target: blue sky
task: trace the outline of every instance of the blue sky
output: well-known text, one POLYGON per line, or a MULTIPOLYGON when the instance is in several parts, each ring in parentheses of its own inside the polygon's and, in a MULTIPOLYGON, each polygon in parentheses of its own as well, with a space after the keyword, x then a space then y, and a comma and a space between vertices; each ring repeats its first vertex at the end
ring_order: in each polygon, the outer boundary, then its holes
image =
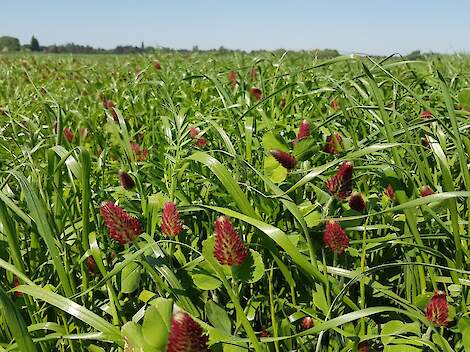
POLYGON ((28 43, 33 33, 42 45, 59 44, 70 42, 108 48, 121 44, 140 45, 142 40, 147 45, 159 45, 177 48, 191 48, 194 44, 204 49, 217 48, 222 45, 228 48, 255 49, 261 48, 268 49, 282 48, 291 49, 335 48, 344 53, 354 53, 387 54, 396 52, 407 53, 415 49, 426 51, 455 52, 470 51, 470 0, 334 0, 323 1, 305 0, 240 0, 234 1, 218 0, 175 0, 171 1, 131 0, 5 0, 0 15, 0 35, 11 35, 19 38, 22 43, 28 43))

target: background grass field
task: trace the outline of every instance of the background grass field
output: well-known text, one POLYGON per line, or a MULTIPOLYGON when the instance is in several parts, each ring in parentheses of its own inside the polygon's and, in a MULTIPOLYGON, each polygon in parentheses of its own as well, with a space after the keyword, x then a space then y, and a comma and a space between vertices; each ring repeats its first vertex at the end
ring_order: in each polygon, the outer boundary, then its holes
POLYGON ((378 58, 346 56, 319 61, 310 53, 263 54, 162 54, 149 56, 90 56, 0 55, 0 306, 0 351, 164 351, 172 308, 186 311, 208 332, 212 351, 366 351, 470 351, 469 266, 470 173, 469 168, 470 60, 466 56, 439 56, 419 61, 406 61, 400 57, 378 58), (212 254, 214 222, 219 215, 227 215, 252 254, 242 268, 230 269, 217 263, 212 254), (144 231, 133 243, 121 246, 110 238, 99 212, 100 203, 109 199, 140 220, 144 231), (325 183, 345 160, 354 162, 353 189, 363 194, 368 203, 362 214, 328 193, 325 183), (160 228, 162 205, 170 199, 177 204, 185 231, 176 238, 163 237, 160 228), (448 326, 438 327, 425 317, 425 310, 435 290, 444 290, 449 306, 448 326), (322 240, 326 222, 338 220, 351 242, 343 254, 333 253, 322 240), (290 152, 298 161, 294 170, 287 170, 268 153, 274 149, 290 152), (324 152, 327 137, 338 132, 343 142, 338 155, 324 152), (310 137, 292 146, 302 119, 311 123, 310 137), (119 170, 128 172, 136 186, 128 191, 119 184, 119 170), (423 198, 419 190, 428 185, 435 194, 423 198), (394 198, 383 194, 388 184, 394 188, 394 198), (200 129, 196 139, 189 134, 191 126, 200 129), (115 109, 103 107, 104 99, 114 102, 115 109), (255 87, 262 91, 260 101, 251 91, 255 87), (230 71, 236 72, 235 84, 227 78, 230 71), (64 136, 64 128, 69 128, 73 138, 64 136), (202 137, 208 144, 197 144, 202 137), (162 69, 154 68, 157 59, 162 69))

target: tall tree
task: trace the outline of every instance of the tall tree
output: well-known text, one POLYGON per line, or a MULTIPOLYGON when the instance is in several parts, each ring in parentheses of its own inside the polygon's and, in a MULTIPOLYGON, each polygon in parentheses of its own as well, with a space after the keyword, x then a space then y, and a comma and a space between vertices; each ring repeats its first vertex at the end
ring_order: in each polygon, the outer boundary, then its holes
POLYGON ((32 36, 30 44, 30 47, 31 51, 36 52, 41 50, 38 40, 33 36, 32 36))

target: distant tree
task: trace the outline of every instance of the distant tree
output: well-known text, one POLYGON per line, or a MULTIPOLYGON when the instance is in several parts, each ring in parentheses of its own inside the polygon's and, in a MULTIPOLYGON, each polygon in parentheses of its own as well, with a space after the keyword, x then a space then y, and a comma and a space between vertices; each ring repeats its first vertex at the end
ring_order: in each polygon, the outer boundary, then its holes
POLYGON ((0 51, 19 51, 21 47, 18 39, 13 37, 7 36, 4 36, 0 37, 0 51))
POLYGON ((194 45, 192 48, 193 53, 194 52, 198 52, 199 50, 199 49, 198 45, 194 45))
POLYGON ((411 60, 420 60, 424 58, 425 57, 421 54, 420 50, 416 50, 414 51, 413 51, 405 57, 408 59, 411 60))
POLYGON ((40 51, 41 49, 38 40, 33 36, 32 36, 30 44, 30 47, 31 51, 36 52, 40 51))

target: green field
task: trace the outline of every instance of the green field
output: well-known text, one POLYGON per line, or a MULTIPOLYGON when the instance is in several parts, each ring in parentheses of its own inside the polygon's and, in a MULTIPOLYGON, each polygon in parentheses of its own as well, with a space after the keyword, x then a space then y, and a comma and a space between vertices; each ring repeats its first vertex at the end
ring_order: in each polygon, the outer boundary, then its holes
POLYGON ((55 351, 198 352, 209 350, 222 352, 263 351, 383 351, 387 352, 470 351, 470 134, 470 57, 435 56, 415 62, 398 57, 380 58, 349 56, 318 60, 312 53, 157 53, 151 56, 0 55, 0 346, 0 351, 55 351), (179 324, 182 316, 193 325, 179 324))

